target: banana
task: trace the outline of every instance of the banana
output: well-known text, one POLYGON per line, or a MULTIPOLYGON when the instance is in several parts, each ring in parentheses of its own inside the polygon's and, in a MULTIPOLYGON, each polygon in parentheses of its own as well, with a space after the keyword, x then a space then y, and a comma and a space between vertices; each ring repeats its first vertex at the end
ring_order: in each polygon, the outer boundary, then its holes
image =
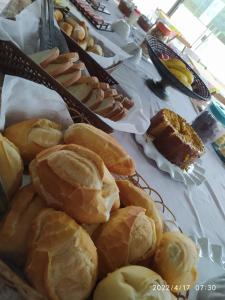
POLYGON ((171 59, 165 61, 166 66, 170 68, 170 67, 172 68, 176 66, 179 66, 184 68, 182 69, 186 69, 186 65, 180 60, 175 58, 171 58, 171 59))
POLYGON ((194 76, 193 76, 192 72, 187 69, 185 65, 185 68, 182 67, 178 65, 176 65, 172 67, 169 67, 169 69, 172 68, 177 70, 183 73, 184 73, 184 74, 187 78, 190 85, 192 84, 194 80, 194 76))
POLYGON ((187 85, 189 85, 188 79, 184 73, 174 68, 169 68, 169 71, 181 82, 186 86, 187 85))

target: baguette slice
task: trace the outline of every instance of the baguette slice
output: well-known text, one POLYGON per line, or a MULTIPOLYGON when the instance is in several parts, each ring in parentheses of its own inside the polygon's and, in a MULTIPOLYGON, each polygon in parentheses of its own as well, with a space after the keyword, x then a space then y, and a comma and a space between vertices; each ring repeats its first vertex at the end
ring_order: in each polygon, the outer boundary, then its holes
POLYGON ((94 109, 98 108, 101 103, 102 102, 104 97, 104 93, 103 90, 99 89, 93 89, 91 94, 88 98, 88 99, 85 103, 85 105, 89 108, 94 110, 94 109))
POLYGON ((73 63, 71 62, 66 62, 68 63, 58 64, 51 64, 49 65, 45 68, 44 68, 46 72, 50 74, 51 76, 55 77, 64 73, 65 73, 65 71, 72 67, 73 63))
POLYGON ((61 54, 52 62, 55 64, 59 64, 69 62, 75 62, 79 60, 79 54, 75 52, 68 52, 70 53, 61 54))
POLYGON ((104 115, 106 116, 104 117, 111 118, 119 114, 123 109, 123 105, 121 103, 117 102, 115 102, 113 106, 113 109, 111 111, 104 115))
POLYGON ((69 87, 68 90, 72 95, 80 101, 83 102, 85 102, 89 96, 92 90, 92 86, 85 83, 81 83, 83 84, 76 84, 69 87))
POLYGON ((61 76, 56 77, 56 80, 61 83, 65 88, 69 87, 79 80, 79 79, 81 76, 81 71, 79 70, 80 71, 76 71, 72 73, 60 75, 61 76))
POLYGON ((72 67, 65 71, 64 74, 66 74, 71 73, 75 71, 80 70, 80 71, 85 69, 85 66, 83 62, 76 62, 78 63, 73 63, 72 67))
POLYGON ((35 63, 39 64, 44 68, 46 67, 52 62, 59 56, 59 50, 58 48, 54 48, 52 49, 46 50, 32 54, 30 57, 35 63))
POLYGON ((111 111, 112 111, 115 101, 113 98, 114 97, 107 97, 109 98, 105 98, 102 102, 97 109, 94 110, 96 113, 102 115, 100 116, 104 116, 111 111))

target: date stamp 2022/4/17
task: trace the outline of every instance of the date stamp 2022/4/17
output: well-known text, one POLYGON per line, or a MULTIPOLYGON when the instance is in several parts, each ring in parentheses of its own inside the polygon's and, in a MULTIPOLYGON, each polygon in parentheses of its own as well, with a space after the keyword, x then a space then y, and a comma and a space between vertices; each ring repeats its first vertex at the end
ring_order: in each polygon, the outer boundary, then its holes
MULTIPOLYGON (((153 285, 153 291, 172 291, 177 292, 186 291, 190 290, 190 285, 162 285, 156 284, 158 285, 153 285)), ((214 284, 198 284, 192 289, 195 289, 197 291, 215 291, 216 289, 216 285, 214 284)))

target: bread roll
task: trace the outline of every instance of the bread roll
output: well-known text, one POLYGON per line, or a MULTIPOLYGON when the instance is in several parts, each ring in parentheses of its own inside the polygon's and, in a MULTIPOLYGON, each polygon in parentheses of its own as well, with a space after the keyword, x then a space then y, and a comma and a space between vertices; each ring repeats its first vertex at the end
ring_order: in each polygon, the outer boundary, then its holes
POLYGON ((92 52, 98 55, 103 56, 103 50, 101 46, 97 44, 93 45, 95 46, 89 48, 88 51, 92 52))
POLYGON ((129 176, 135 174, 135 165, 133 160, 123 148, 119 144, 113 137, 106 133, 98 129, 91 125, 82 123, 77 123, 70 126, 65 132, 64 139, 66 143, 73 143, 78 144, 87 148, 97 153, 103 160, 110 171, 117 174, 129 176))
POLYGON ((119 209, 112 213, 110 219, 106 224, 102 224, 98 230, 94 234, 94 240, 98 251, 99 261, 99 271, 101 276, 113 271, 120 267, 130 264, 135 264, 148 258, 151 257, 155 250, 156 244, 156 234, 154 221, 145 215, 145 209, 140 207, 130 206, 128 207, 119 209))
POLYGON ((4 188, 9 197, 10 197, 16 192, 20 185, 22 181, 23 169, 23 164, 18 148, 0 133, 0 178, 4 188))
POLYGON ((93 152, 83 147, 76 145, 60 145, 48 149, 38 154, 35 160, 30 163, 30 171, 34 185, 37 191, 46 201, 48 206, 65 211, 69 215, 74 218, 77 222, 89 224, 106 222, 109 218, 111 209, 114 203, 118 201, 119 195, 118 188, 114 179, 105 166, 101 158, 93 152))
POLYGON ((90 36, 88 38, 88 42, 87 46, 88 48, 92 48, 94 45, 94 38, 90 36))
POLYGON ((73 29, 73 31, 71 35, 72 38, 76 41, 83 41, 85 37, 85 31, 83 27, 78 25, 73 29))
POLYGON ((44 209, 34 221, 30 235, 31 239, 30 244, 30 249, 26 269, 26 273, 29 280, 36 289, 50 300, 67 300, 71 299, 82 300, 86 300, 95 284, 97 275, 97 251, 91 239, 84 229, 80 226, 71 218, 62 212, 55 211, 52 209, 44 209))
POLYGON ((166 282, 158 274, 147 268, 139 266, 127 266, 122 268, 121 268, 112 273, 108 274, 107 277, 100 281, 95 290, 93 300, 175 300, 176 298, 167 290, 162 286, 166 287, 166 282), (156 289, 156 286, 158 286, 162 289, 156 289))
POLYGON ((32 185, 27 185, 17 192, 14 197, 12 201, 11 207, 8 213, 2 223, 0 227, 0 254, 14 261, 18 265, 22 265, 25 263, 27 251, 27 242, 32 221, 45 206, 44 200, 39 197, 34 190, 32 185))
POLYGON ((54 12, 54 16, 57 22, 59 22, 63 20, 63 13, 58 9, 57 8, 54 12))
MULTIPOLYGON (((196 266, 198 259, 198 252, 196 247, 192 240, 187 237, 181 233, 177 232, 168 232, 163 234, 162 238, 154 256, 154 261, 157 272, 166 280, 172 290, 177 284, 179 287, 179 292, 182 291, 182 286, 184 286, 184 292, 187 285, 190 285, 190 288, 194 286, 197 280, 198 274, 196 266)), ((174 289, 175 293, 178 290, 174 289)))
POLYGON ((61 21, 59 24, 60 28, 69 36, 71 36, 73 31, 73 26, 66 22, 61 21))
POLYGON ((120 197, 121 201, 124 206, 130 206, 132 205, 142 207, 146 209, 146 215, 154 220, 156 229, 157 242, 158 244, 162 236, 163 230, 163 223, 161 215, 158 209, 157 208, 155 203, 151 198, 145 191, 138 187, 137 187, 128 180, 117 180, 116 182, 120 192, 120 197))
POLYGON ((26 163, 30 162, 38 153, 47 148, 51 147, 60 143, 62 139, 62 133, 60 125, 56 123, 46 119, 32 119, 24 121, 12 125, 5 129, 4 134, 8 139, 16 145, 19 149, 22 157, 26 163))

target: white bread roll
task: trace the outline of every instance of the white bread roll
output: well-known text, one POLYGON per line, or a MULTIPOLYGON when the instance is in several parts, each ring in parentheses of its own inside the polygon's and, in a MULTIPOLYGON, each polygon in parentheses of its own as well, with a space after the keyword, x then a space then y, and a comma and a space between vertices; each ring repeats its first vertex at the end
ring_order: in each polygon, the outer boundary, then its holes
POLYGON ((145 215, 145 210, 144 208, 133 206, 123 208, 119 209, 112 213, 108 222, 100 226, 94 233, 93 238, 98 251, 99 261, 99 277, 103 276, 110 272, 115 271, 117 268, 131 264, 136 264, 151 257, 155 251, 156 245, 156 238, 155 225, 154 221, 145 215))
POLYGON ((162 217, 158 209, 157 208, 155 203, 151 198, 145 191, 138 187, 137 187, 128 180, 117 180, 116 182, 120 192, 120 197, 121 201, 124 206, 130 206, 132 205, 142 207, 146 209, 146 215, 151 218, 155 221, 156 232, 157 238, 157 243, 159 243, 163 233, 163 222, 162 217))
POLYGON ((75 221, 64 213, 56 211, 52 209, 44 209, 34 221, 30 235, 31 239, 29 252, 26 269, 26 273, 29 280, 36 289, 50 300, 84 300, 88 298, 95 284, 97 275, 97 251, 90 237, 82 227, 78 225, 75 221))
MULTIPOLYGON (((154 258, 155 267, 157 271, 167 282, 171 288, 176 286, 176 285, 180 287, 178 292, 181 292, 183 286, 185 292, 185 287, 190 286, 190 288, 194 286, 197 280, 198 275, 197 268, 198 256, 198 252, 196 246, 193 241, 183 234, 179 232, 167 232, 163 234, 163 235, 159 245, 156 251, 154 258)), ((174 287, 174 291, 177 292, 175 288, 174 287)))
POLYGON ((23 169, 23 162, 20 155, 18 148, 11 142, 0 133, 0 178, 4 188, 9 197, 11 197, 18 189, 22 181, 23 169))
POLYGON ((18 265, 22 265, 26 262, 27 247, 27 243, 29 235, 31 224, 33 220, 38 214, 45 206, 45 202, 38 196, 34 189, 32 185, 25 186, 16 193, 12 201, 10 210, 4 219, 0 226, 0 253, 4 256, 8 258, 18 265))
POLYGON ((98 55, 103 56, 103 50, 101 46, 97 44, 94 44, 94 46, 89 48, 88 51, 92 52, 98 55))
POLYGON ((108 221, 112 207, 119 198, 118 188, 112 175, 110 174, 101 158, 93 152, 83 147, 76 145, 59 145, 40 152, 30 164, 30 171, 34 185, 38 193, 45 199, 48 206, 64 211, 78 222, 88 224, 102 223, 108 221))
POLYGON ((59 22, 63 20, 63 12, 62 14, 61 10, 57 9, 54 11, 54 16, 57 22, 59 22))
POLYGON ((168 284, 156 273, 149 269, 144 267, 134 265, 121 268, 107 275, 107 277, 100 281, 95 290, 93 300, 175 300, 176 298, 165 288, 162 287, 168 284), (157 284, 162 289, 157 290, 156 288, 157 284))
POLYGON ((71 39, 72 38, 76 41, 83 41, 85 37, 85 31, 83 27, 79 25, 76 26, 76 28, 75 26, 71 35, 71 39))
POLYGON ((59 25, 62 30, 69 36, 71 36, 73 31, 73 26, 70 24, 66 22, 62 21, 58 23, 60 24, 59 25))
POLYGON ((109 170, 109 171, 122 175, 133 175, 135 172, 135 164, 132 158, 128 154, 113 137, 99 129, 98 129, 91 125, 82 123, 77 123, 70 126, 65 132, 64 139, 66 143, 71 143, 78 144, 87 148, 93 151, 99 155, 103 160, 109 170))
POLYGON ((61 130, 61 126, 56 123, 46 119, 29 119, 31 120, 26 120, 12 125, 5 129, 4 134, 8 139, 16 145, 19 149, 22 157, 25 162, 26 163, 30 162, 38 153, 47 148, 51 147, 60 143, 63 135, 61 130))

